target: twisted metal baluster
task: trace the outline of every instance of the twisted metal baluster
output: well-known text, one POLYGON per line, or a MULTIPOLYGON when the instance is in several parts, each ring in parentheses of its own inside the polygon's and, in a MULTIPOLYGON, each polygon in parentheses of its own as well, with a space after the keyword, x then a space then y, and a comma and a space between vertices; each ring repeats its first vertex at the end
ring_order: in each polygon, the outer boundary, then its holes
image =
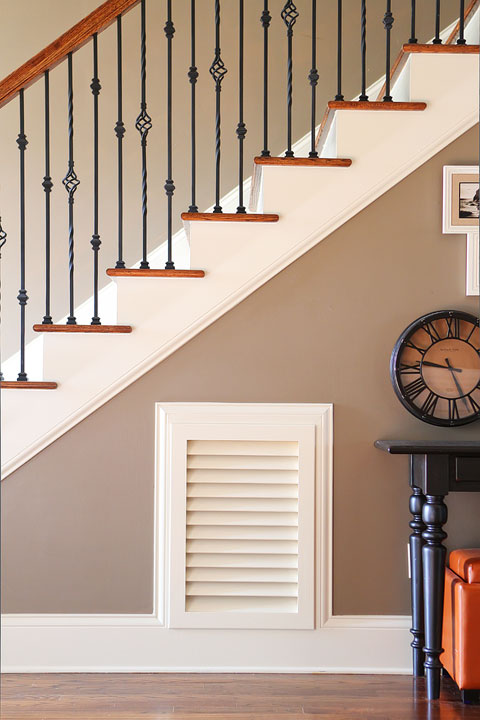
POLYGON ((74 195, 80 183, 74 169, 74 124, 73 101, 73 64, 72 53, 68 53, 68 134, 69 150, 68 171, 62 182, 68 194, 68 212, 69 234, 69 315, 67 319, 67 325, 76 325, 76 320, 74 313, 74 195))
POLYGON ((239 165, 238 169, 239 189, 239 204, 237 208, 237 214, 246 214, 246 209, 244 205, 243 186, 244 154, 244 141, 247 133, 247 129, 244 120, 244 0, 239 0, 239 120, 237 126, 236 132, 239 143, 239 165))
POLYGON ((125 125, 123 121, 123 66, 122 57, 123 53, 122 48, 122 17, 118 15, 117 20, 117 121, 114 129, 117 139, 117 159, 118 181, 118 257, 115 268, 125 268, 125 263, 123 257, 123 140, 126 132, 125 125))
POLYGON ((198 212, 198 207, 196 203, 196 85, 199 75, 196 65, 196 15, 195 0, 191 0, 191 64, 188 73, 188 78, 191 84, 191 202, 188 212, 198 212))
POLYGON ((213 213, 222 213, 222 208, 220 204, 220 174, 221 152, 221 104, 220 97, 221 89, 221 84, 227 72, 227 70, 221 57, 220 42, 220 0, 215 0, 215 50, 214 59, 209 71, 215 83, 216 101, 215 135, 216 135, 215 152, 215 204, 213 213))
POLYGON ((287 0, 281 13, 281 16, 287 28, 287 149, 285 153, 285 157, 293 157, 292 144, 292 114, 293 92, 293 28, 299 15, 296 7, 292 0, 287 0))
POLYGON ((391 0, 387 0, 387 6, 383 21, 386 32, 386 77, 385 94, 382 101, 388 102, 392 102, 391 89, 391 32, 394 22, 394 18, 391 9, 391 0))
POLYGON ((311 148, 309 154, 309 158, 317 158, 318 154, 315 148, 316 130, 316 92, 319 76, 316 66, 316 43, 317 21, 317 13, 316 0, 312 0, 312 66, 308 76, 311 87, 311 148))
POLYGON ((337 0, 337 93, 335 97, 335 101, 344 101, 344 96, 342 93, 342 0, 337 0))
POLYGON ((459 19, 459 36, 457 40, 457 45, 465 45, 466 41, 464 36, 465 22, 465 5, 464 0, 460 0, 459 19))
POLYGON ((52 324, 52 320, 50 304, 51 300, 51 194, 53 187, 53 183, 50 174, 50 102, 49 71, 47 70, 44 75, 45 83, 45 173, 42 184, 45 194, 45 266, 46 270, 45 275, 45 314, 43 318, 42 324, 52 324))
POLYGON ((165 269, 174 269, 175 267, 172 257, 172 211, 173 197, 175 186, 172 177, 173 172, 172 163, 172 43, 175 31, 174 25, 172 21, 172 9, 171 0, 167 0, 167 20, 164 30, 167 40, 167 178, 165 184, 165 190, 167 197, 167 261, 165 265, 165 269))
POLYGON ((368 97, 366 94, 366 0, 362 0, 361 5, 361 63, 362 85, 362 90, 361 94, 359 98, 360 101, 368 101, 368 97))
POLYGON ((147 151, 147 137, 149 132, 152 127, 152 121, 147 112, 146 91, 146 17, 145 0, 141 0, 141 111, 137 118, 135 125, 141 137, 142 161, 142 223, 143 227, 142 232, 142 260, 140 264, 140 269, 149 269, 149 264, 147 258, 147 151))
POLYGON ((441 44, 442 42, 440 35, 441 8, 441 0, 436 0, 435 15, 435 37, 432 44, 441 44))
POLYGON ((261 16, 261 22, 263 29, 263 36, 264 40, 263 45, 264 50, 263 67, 263 128, 264 146, 260 156, 264 157, 270 157, 270 152, 268 148, 268 66, 269 62, 268 37, 269 28, 272 18, 268 6, 268 0, 264 0, 264 9, 261 16))
POLYGON ((19 103, 20 125, 17 143, 20 153, 20 289, 17 297, 20 307, 20 371, 17 378, 18 381, 27 381, 27 375, 25 371, 25 315, 28 298, 25 286, 26 281, 25 274, 25 164, 25 154, 28 143, 25 133, 25 116, 24 91, 22 88, 19 93, 19 103))
POLYGON ((416 44, 418 41, 416 37, 416 0, 411 0, 411 36, 408 42, 411 44, 416 44))
POLYGON ((93 325, 101 325, 98 308, 98 255, 101 243, 99 232, 99 130, 98 126, 99 122, 98 104, 101 85, 98 76, 98 37, 96 33, 93 36, 93 75, 92 82, 90 86, 93 96, 94 106, 94 149, 93 218, 93 231, 91 243, 94 254, 93 300, 94 306, 94 311, 91 323, 93 325))
MULTIPOLYGON (((4 229, 3 230, 1 216, 0 219, 0 260, 1 262, 2 254, 1 256, 1 251, 7 240, 7 234, 5 230, 4 229)), ((0 368, 0 382, 4 380, 4 377, 2 372, 0 368)), ((1 315, 1 282, 0 284, 0 317, 1 315)))

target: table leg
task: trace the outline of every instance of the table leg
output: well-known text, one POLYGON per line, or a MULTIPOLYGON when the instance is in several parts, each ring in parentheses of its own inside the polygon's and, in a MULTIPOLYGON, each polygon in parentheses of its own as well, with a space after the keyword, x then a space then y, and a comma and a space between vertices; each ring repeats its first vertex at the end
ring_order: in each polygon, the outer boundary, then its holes
POLYGON ((431 495, 427 494, 422 513, 422 518, 426 527, 422 534, 425 543, 422 550, 423 564, 425 631, 425 663, 427 694, 429 700, 438 698, 440 693, 440 676, 442 667, 439 657, 442 652, 442 634, 446 549, 442 542, 447 536, 442 527, 447 522, 447 508, 444 502, 444 495, 431 495))
POLYGON ((412 493, 409 503, 410 512, 413 517, 409 524, 412 531, 409 538, 410 557, 412 623, 411 633, 413 637, 411 644, 413 651, 413 676, 424 676, 424 611, 423 588, 423 573, 422 550, 424 543, 422 536, 425 526, 422 520, 422 512, 425 501, 425 497, 420 488, 412 486, 412 493))

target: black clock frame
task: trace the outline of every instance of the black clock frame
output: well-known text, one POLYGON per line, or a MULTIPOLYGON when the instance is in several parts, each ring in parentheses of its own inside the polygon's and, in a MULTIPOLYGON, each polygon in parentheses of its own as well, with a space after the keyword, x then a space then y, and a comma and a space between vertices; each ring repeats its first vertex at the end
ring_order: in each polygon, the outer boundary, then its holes
POLYGON ((418 419, 429 424, 445 427, 456 427, 472 423, 480 419, 480 410, 464 418, 452 419, 437 418, 422 412, 420 408, 413 403, 404 392, 400 378, 400 372, 398 361, 400 352, 404 347, 409 338, 418 330, 423 326, 439 319, 450 318, 455 318, 469 322, 477 327, 480 327, 480 322, 478 318, 471 314, 463 311, 453 310, 438 310, 424 315, 412 322, 401 334, 396 343, 392 352, 390 363, 390 375, 392 384, 396 395, 405 408, 418 419))

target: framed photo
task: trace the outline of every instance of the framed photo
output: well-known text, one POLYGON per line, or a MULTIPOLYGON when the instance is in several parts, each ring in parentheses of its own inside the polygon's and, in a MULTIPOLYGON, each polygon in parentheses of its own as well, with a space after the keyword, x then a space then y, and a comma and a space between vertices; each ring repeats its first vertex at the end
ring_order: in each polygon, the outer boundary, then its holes
POLYGON ((443 232, 460 234, 478 232, 479 228, 479 166, 444 166, 443 185, 443 232))

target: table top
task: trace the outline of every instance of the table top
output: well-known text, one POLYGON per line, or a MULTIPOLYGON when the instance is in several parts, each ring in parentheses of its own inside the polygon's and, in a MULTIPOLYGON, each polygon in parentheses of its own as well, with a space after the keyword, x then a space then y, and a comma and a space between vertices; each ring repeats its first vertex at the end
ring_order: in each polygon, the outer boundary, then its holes
POLYGON ((392 454, 435 454, 469 456, 476 456, 480 457, 480 441, 419 441, 397 440, 377 440, 374 447, 392 454))

